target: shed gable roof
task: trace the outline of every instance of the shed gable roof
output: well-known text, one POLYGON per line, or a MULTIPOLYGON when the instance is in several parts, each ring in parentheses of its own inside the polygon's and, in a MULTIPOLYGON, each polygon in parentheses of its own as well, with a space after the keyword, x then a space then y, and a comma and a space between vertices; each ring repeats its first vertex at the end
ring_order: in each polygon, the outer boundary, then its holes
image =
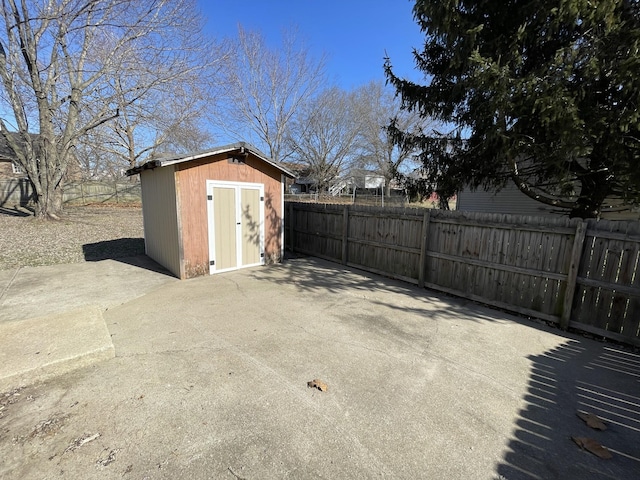
POLYGON ((266 163, 274 167, 286 175, 292 178, 297 176, 282 165, 276 162, 252 145, 245 142, 239 142, 232 144, 218 147, 208 150, 200 152, 166 157, 153 159, 146 162, 142 165, 130 169, 126 171, 126 175, 130 176, 138 174, 145 170, 198 160, 207 157, 227 153, 231 153, 235 152, 242 153, 250 153, 266 163))

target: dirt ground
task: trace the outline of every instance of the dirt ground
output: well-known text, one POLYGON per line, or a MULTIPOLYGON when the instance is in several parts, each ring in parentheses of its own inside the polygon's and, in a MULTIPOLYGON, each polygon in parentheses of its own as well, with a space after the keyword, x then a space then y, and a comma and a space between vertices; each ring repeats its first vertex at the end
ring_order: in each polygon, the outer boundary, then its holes
POLYGON ((141 206, 118 207, 114 206, 88 206, 84 207, 66 207, 62 221, 44 221, 34 218, 28 210, 0 209, 0 271, 27 266, 37 266, 73 263, 139 255, 144 253, 144 237, 141 206))

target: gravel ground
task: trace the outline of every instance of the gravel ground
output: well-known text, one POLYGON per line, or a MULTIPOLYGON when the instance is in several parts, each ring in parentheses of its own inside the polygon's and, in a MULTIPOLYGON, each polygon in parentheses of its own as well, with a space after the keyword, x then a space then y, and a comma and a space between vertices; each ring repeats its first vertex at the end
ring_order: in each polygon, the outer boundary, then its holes
POLYGON ((37 266, 98 260, 138 255, 144 253, 142 210, 139 206, 118 207, 88 206, 86 207, 66 207, 62 221, 42 221, 15 211, 0 208, 0 271, 27 266, 37 266))

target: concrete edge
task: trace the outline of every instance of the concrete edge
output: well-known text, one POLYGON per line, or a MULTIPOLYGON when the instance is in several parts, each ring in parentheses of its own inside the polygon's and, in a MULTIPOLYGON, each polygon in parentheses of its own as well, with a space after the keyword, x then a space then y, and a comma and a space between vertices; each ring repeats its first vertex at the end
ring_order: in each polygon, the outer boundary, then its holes
POLYGON ((99 307, 94 305, 58 314, 4 323, 0 323, 0 336, 2 347, 0 354, 0 392, 47 380, 60 375, 115 357, 115 349, 101 311, 99 307))

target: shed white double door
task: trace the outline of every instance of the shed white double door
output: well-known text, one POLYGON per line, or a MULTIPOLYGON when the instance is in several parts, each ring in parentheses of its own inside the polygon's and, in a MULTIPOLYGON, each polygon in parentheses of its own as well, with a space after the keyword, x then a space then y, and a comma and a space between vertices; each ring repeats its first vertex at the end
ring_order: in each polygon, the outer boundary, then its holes
POLYGON ((246 267, 264 264, 264 184, 224 182, 220 181, 207 181, 207 194, 210 274, 246 267))

